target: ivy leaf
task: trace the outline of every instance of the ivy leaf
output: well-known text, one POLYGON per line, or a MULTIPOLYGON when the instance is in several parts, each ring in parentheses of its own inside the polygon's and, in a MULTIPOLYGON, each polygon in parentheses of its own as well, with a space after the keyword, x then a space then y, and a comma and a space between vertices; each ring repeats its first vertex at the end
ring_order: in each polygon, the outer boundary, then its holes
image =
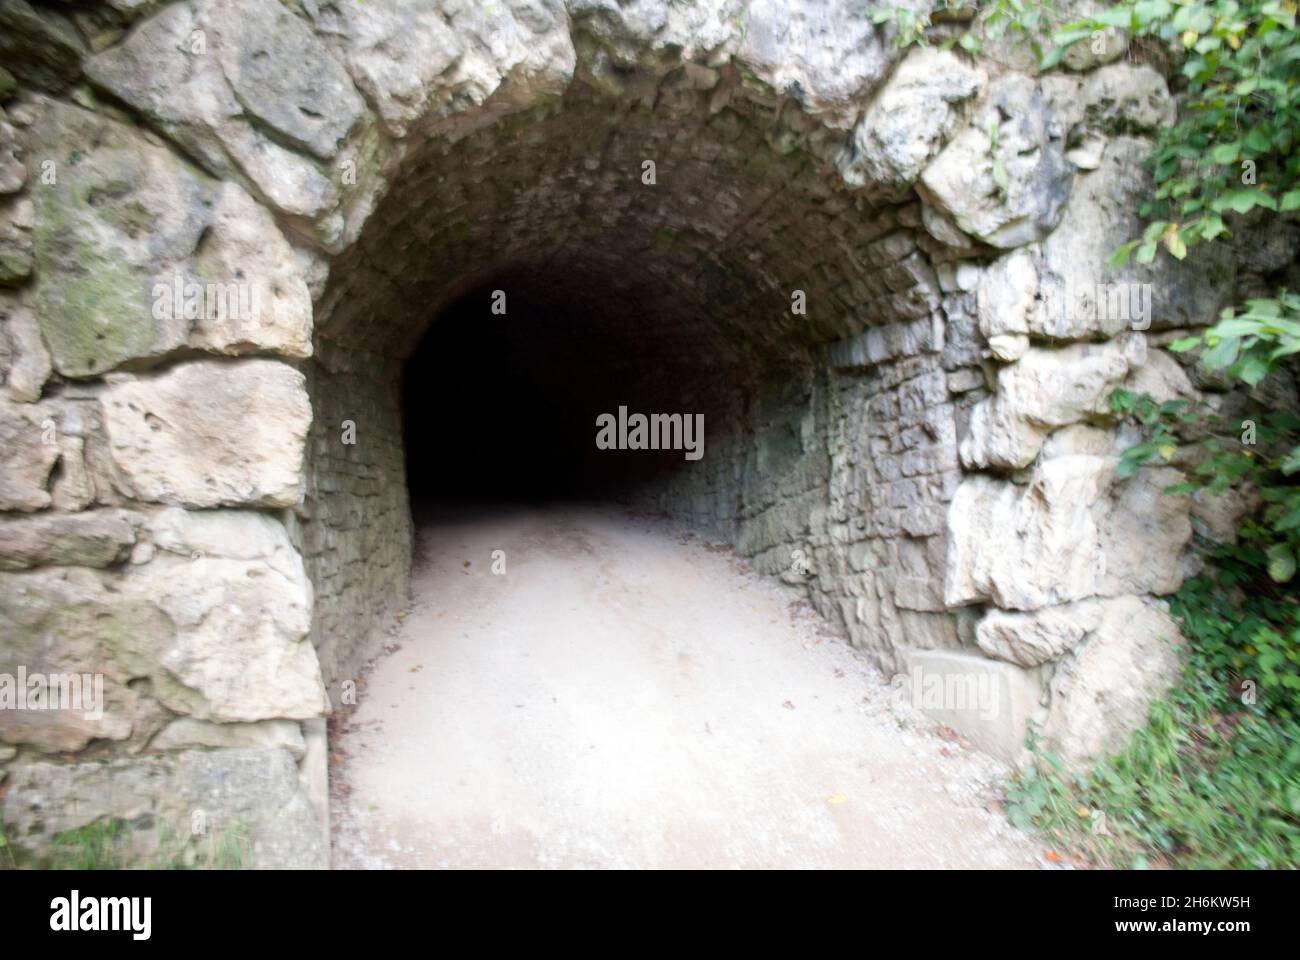
POLYGON ((1170 254, 1179 260, 1183 260, 1187 254, 1187 248, 1180 231, 1175 228, 1166 233, 1163 238, 1164 243, 1170 254))
POLYGON ((1247 136, 1245 142, 1245 146, 1249 149, 1257 153, 1262 153, 1266 152, 1271 148, 1272 142, 1269 131, 1265 127, 1262 126, 1253 128, 1247 136))
POLYGON ((1293 577, 1296 571, 1296 556, 1289 544, 1282 543, 1273 545, 1267 550, 1268 572, 1270 577, 1274 582, 1281 583, 1288 581, 1293 577))
POLYGON ((1283 461, 1281 465, 1281 469, 1284 475, 1290 476, 1300 471, 1300 447, 1295 447, 1283 461))
POLYGON ((1200 220, 1202 237, 1206 240, 1212 240, 1228 231, 1221 216, 1216 213, 1211 213, 1206 215, 1200 220))
POLYGON ((1230 143, 1218 145, 1211 149, 1210 154, 1210 158, 1213 163, 1219 165, 1224 165, 1233 163, 1238 157, 1240 149, 1240 144, 1235 141, 1230 143))
POLYGON ((1239 369, 1236 372, 1237 376, 1250 386, 1256 386, 1270 371, 1270 367, 1264 360, 1254 355, 1248 355, 1242 359, 1239 369))
POLYGON ((1238 190, 1227 193, 1215 203, 1216 210, 1221 209, 1220 204, 1240 214, 1245 214, 1255 207, 1261 194, 1257 191, 1247 190, 1238 190))
POLYGON ((1225 367, 1235 361, 1240 347, 1240 341, 1234 337, 1220 340, 1202 355, 1202 363, 1210 369, 1217 369, 1225 367))
POLYGON ((1120 267, 1126 262, 1133 251, 1138 245, 1139 241, 1131 241, 1121 245, 1109 256, 1105 262, 1107 267, 1114 268, 1120 267))

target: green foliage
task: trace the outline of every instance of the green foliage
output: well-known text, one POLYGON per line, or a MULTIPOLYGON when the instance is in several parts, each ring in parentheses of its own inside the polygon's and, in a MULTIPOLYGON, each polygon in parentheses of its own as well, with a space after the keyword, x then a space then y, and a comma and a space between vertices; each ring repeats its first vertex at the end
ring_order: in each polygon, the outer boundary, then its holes
POLYGON ((1300 540, 1300 486, 1295 481, 1300 459, 1300 417, 1289 411, 1264 412, 1237 425, 1227 425, 1203 407, 1177 401, 1158 404, 1149 397, 1118 390, 1111 396, 1111 407, 1145 427, 1147 438, 1122 453, 1118 475, 1131 476, 1152 459, 1171 460, 1176 454, 1190 462, 1185 481, 1167 488, 1170 494, 1201 492, 1205 496, 1222 496, 1231 488, 1258 497, 1259 506, 1238 524, 1236 544, 1210 544, 1207 549, 1208 577, 1188 582, 1174 600, 1186 614, 1184 630, 1199 654, 1207 656, 1212 667, 1254 679, 1270 695, 1274 710, 1287 717, 1300 716, 1300 579, 1295 576, 1300 540), (1179 434, 1189 428, 1198 433, 1209 431, 1191 450, 1179 446, 1179 434))
POLYGON ((1058 21, 1055 6, 1045 0, 979 0, 973 4, 968 0, 938 0, 932 3, 876 9, 872 14, 875 23, 893 23, 896 28, 895 40, 896 46, 929 45, 928 32, 935 22, 946 20, 956 21, 974 11, 972 27, 943 40, 940 45, 944 49, 958 46, 972 54, 979 53, 985 41, 995 41, 1010 33, 1027 44, 1040 60, 1045 56, 1041 43, 1042 39, 1050 34, 1058 21))
POLYGON ((4 832, 3 825, 4 824, 0 823, 0 870, 9 869, 16 869, 17 865, 12 849, 4 832))
POLYGON ((1146 726, 1134 734, 1122 752, 1102 759, 1087 773, 1071 771, 1044 749, 1031 729, 1028 741, 1034 762, 1007 785, 1008 815, 1019 826, 1036 828, 1089 863, 1120 867, 1143 867, 1161 863, 1190 868, 1300 868, 1300 708, 1300 608, 1295 597, 1269 586, 1252 552, 1224 548, 1206 575, 1188 581, 1170 603, 1188 645, 1183 675, 1168 696, 1154 704, 1146 726))
POLYGON ((1283 291, 1274 299, 1250 299, 1239 313, 1231 308, 1222 312, 1219 322, 1198 335, 1186 338, 1171 345, 1171 349, 1181 353, 1204 345, 1207 349, 1201 357, 1202 363, 1211 370, 1222 370, 1253 388, 1278 367, 1286 358, 1300 352, 1300 296, 1283 291))
POLYGON ((1300 604, 1294 589, 1276 585, 1256 549, 1238 546, 1216 547, 1206 574, 1188 581, 1170 603, 1183 624, 1184 632, 1205 667, 1220 678, 1254 682, 1259 705, 1274 715, 1290 721, 1300 721, 1300 604))
MULTIPOLYGON (((1119 474, 1128 477, 1155 456, 1168 461, 1178 452, 1180 431, 1210 434, 1200 441, 1201 453, 1187 480, 1169 492, 1192 492, 1199 489, 1218 496, 1232 487, 1258 494, 1261 509, 1243 522, 1238 532, 1242 551, 1249 552, 1275 583, 1294 581, 1300 554, 1300 416, 1290 411, 1263 412, 1238 424, 1226 424, 1203 407, 1191 407, 1181 400, 1157 405, 1150 398, 1117 391, 1111 397, 1112 410, 1132 417, 1147 430, 1147 439, 1123 452, 1119 474)), ((1221 370, 1252 388, 1281 368, 1286 359, 1300 351, 1300 324, 1287 315, 1300 313, 1300 297, 1284 293, 1274 300, 1249 300, 1244 311, 1225 310, 1219 322, 1202 333, 1170 345, 1176 351, 1204 348, 1200 360, 1210 370, 1221 370)))
MULTIPOLYGON (((1121 866, 1147 866, 1153 859, 1196 867, 1300 867, 1300 598, 1296 596, 1300 550, 1300 420, 1292 411, 1262 413, 1241 423, 1223 424, 1206 406, 1117 392, 1111 398, 1112 410, 1142 426, 1146 438, 1123 454, 1118 473, 1130 477, 1152 460, 1178 463, 1188 478, 1168 492, 1218 496, 1233 488, 1258 498, 1259 509, 1240 523, 1236 544, 1208 546, 1206 574, 1188 581, 1171 602, 1189 646, 1185 675, 1120 754, 1103 759, 1088 774, 1068 771, 1030 735, 1036 763, 1007 788, 1012 820, 1043 829, 1094 861, 1121 866)), ((1151 263, 1161 251, 1181 261, 1196 244, 1231 236, 1233 219, 1259 209, 1281 214, 1300 209, 1300 43, 1295 0, 1134 0, 1113 4, 1094 15, 1059 26, 1053 10, 1031 2, 943 0, 937 4, 876 13, 877 22, 895 21, 899 46, 925 42, 935 34, 973 54, 985 40, 1013 33, 1029 41, 1043 70, 1056 68, 1072 45, 1114 30, 1163 45, 1181 76, 1178 120, 1157 133, 1155 148, 1145 162, 1155 189, 1136 211, 1147 223, 1141 235, 1118 247, 1108 264, 1151 263), (956 34, 940 22, 958 20, 957 8, 973 8, 974 21, 956 34), (1044 52, 1038 39, 1052 31, 1052 47, 1044 52)), ((1288 366, 1300 349, 1300 297, 1285 291, 1224 311, 1216 325, 1171 345, 1175 351, 1197 350, 1204 366, 1251 389, 1288 366)))
MULTIPOLYGON (((1055 35, 1059 51, 1100 29, 1119 28, 1132 37, 1150 37, 1163 43, 1182 59, 1181 73, 1186 82, 1177 123, 1158 132, 1156 147, 1146 162, 1155 180, 1155 194, 1139 207, 1139 213, 1149 221, 1143 236, 1120 247, 1112 263, 1122 262, 1135 251, 1138 262, 1150 263, 1160 246, 1180 260, 1194 244, 1231 234, 1224 218, 1261 208, 1273 211, 1300 210, 1300 153, 1295 148, 1300 119, 1300 33, 1297 29, 1295 0, 1140 0, 1113 5, 1094 16, 1067 24, 1055 35)), ((1060 59, 1055 51, 1044 63, 1060 59)))
POLYGON ((1219 546, 1205 575, 1188 580, 1170 602, 1187 644, 1183 673, 1169 695, 1153 705, 1146 726, 1134 733, 1122 751, 1102 759, 1086 772, 1071 771, 1045 750, 1032 729, 1027 740, 1034 762, 1010 779, 1006 791, 1009 818, 1019 826, 1037 829, 1088 864, 1135 869, 1158 865, 1212 869, 1243 868, 1294 869, 1300 866, 1300 633, 1300 607, 1294 594, 1274 585, 1260 567, 1257 550, 1219 546))
POLYGON ((236 824, 202 838, 192 838, 178 834, 165 823, 160 824, 153 839, 152 850, 142 861, 131 824, 119 818, 106 818, 60 833, 53 838, 48 855, 37 865, 44 869, 106 870, 136 868, 171 870, 196 869, 239 869, 247 864, 249 848, 248 832, 244 826, 236 824))
MULTIPOLYGON (((1261 701, 1252 706, 1242 703, 1241 688, 1228 680, 1199 648, 1194 635, 1184 675, 1169 697, 1154 704, 1148 722, 1117 755, 1104 758, 1086 773, 1071 771, 1044 749, 1032 732, 1028 741, 1035 760, 1007 784, 1008 816, 1017 825, 1042 831, 1051 841, 1089 864, 1126 868, 1169 865, 1187 868, 1300 868, 1300 721, 1269 713, 1261 701)), ((1194 595, 1179 611, 1186 632, 1236 631, 1235 625, 1209 609, 1197 607, 1194 595)))

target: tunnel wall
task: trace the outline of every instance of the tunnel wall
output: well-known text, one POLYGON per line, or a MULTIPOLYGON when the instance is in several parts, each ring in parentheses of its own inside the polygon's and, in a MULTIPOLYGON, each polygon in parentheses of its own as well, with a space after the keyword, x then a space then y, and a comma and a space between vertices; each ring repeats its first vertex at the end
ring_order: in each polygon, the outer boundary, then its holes
POLYGON ((1226 537, 1232 509, 1159 494, 1180 472, 1172 463, 1116 479, 1124 435, 1105 405, 1116 385, 1231 406, 1231 398, 1160 346, 1212 321, 1221 306, 1295 271, 1295 224, 1263 234, 1242 222, 1240 243, 1117 275, 1102 266, 1110 247, 1139 228, 1132 210, 1146 185, 1139 161, 1175 109, 1165 77, 1115 45, 1075 51, 1060 70, 1034 78, 1009 48, 991 43, 979 61, 932 48, 902 54, 865 4, 818 0, 740 4, 521 0, 493 7, 447 2, 435 16, 398 0, 339 5, 218 0, 76 10, 13 0, 0 7, 0 651, 0 677, 86 673, 103 678, 104 710, 0 709, 4 832, 22 856, 42 856, 56 835, 112 817, 130 822, 146 861, 157 822, 193 823, 190 856, 226 829, 248 837, 256 865, 327 863, 324 720, 405 588, 410 556, 395 368, 442 305, 510 260, 545 265, 556 241, 592 271, 643 283, 635 295, 678 319, 646 346, 708 358, 723 383, 741 384, 704 460, 647 493, 664 510, 723 531, 765 571, 794 582, 886 671, 916 682, 990 679, 993 704, 917 703, 985 748, 1013 760, 1031 717, 1069 762, 1082 763, 1118 742, 1175 674, 1177 631, 1161 600, 1183 580, 1191 529, 1226 537), (1079 294, 1114 282, 1152 284, 1155 311, 1141 323, 1104 315, 1079 294), (640 190, 643 159, 659 161, 658 193, 640 190), (790 312, 794 289, 808 294, 807 315, 790 312))
POLYGON ((395 388, 400 368, 391 358, 331 347, 326 342, 306 366, 307 388, 313 398, 314 418, 307 440, 304 497, 288 523, 291 537, 299 547, 317 596, 310 636, 331 701, 338 706, 349 701, 344 684, 357 679, 366 660, 375 653, 371 635, 406 603, 413 549, 412 520, 406 491, 400 398, 395 388))

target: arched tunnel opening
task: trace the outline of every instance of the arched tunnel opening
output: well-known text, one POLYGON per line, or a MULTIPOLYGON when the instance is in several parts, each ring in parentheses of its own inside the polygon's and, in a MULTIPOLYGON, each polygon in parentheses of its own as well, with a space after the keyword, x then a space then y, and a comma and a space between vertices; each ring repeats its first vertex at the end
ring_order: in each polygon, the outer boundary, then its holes
POLYGON ((764 574, 801 576, 819 549, 828 557, 814 602, 862 637, 879 632, 855 591, 842 544, 869 539, 857 564, 898 564, 936 595, 891 621, 883 657, 917 621, 951 619, 936 597, 943 508, 958 478, 954 421, 958 405, 947 390, 945 364, 976 362, 947 345, 932 253, 944 249, 924 234, 916 197, 847 186, 794 101, 766 103, 729 95, 741 82, 730 74, 707 96, 680 74, 634 96, 611 97, 593 85, 577 81, 556 101, 492 121, 456 139, 431 139, 408 159, 358 239, 334 264, 319 306, 308 384, 315 408, 302 541, 316 591, 315 635, 327 686, 354 675, 409 582, 414 527, 426 503, 605 501, 667 515, 732 544, 764 574), (773 111, 787 131, 807 127, 807 135, 773 135, 773 111), (898 563, 898 536, 914 538, 898 563))
MULTIPOLYGON (((316 309, 313 357, 305 367, 313 414, 299 544, 316 593, 311 635, 330 694, 362 675, 380 684, 358 708, 359 724, 392 724, 393 732, 367 741, 368 762, 349 765, 349 788, 390 799, 394 817, 421 820, 434 796, 439 817, 472 822, 475 790, 502 805, 501 823, 525 825, 557 795, 603 825, 581 833, 613 844, 618 822, 588 803, 587 751, 606 749, 598 777, 632 792, 624 801, 678 822, 695 814, 676 806, 699 784, 780 779, 780 755, 751 751, 766 734, 714 741, 710 720, 674 727, 704 701, 726 704, 717 725, 773 733, 782 713, 830 696, 811 675, 799 697, 781 691, 806 671, 785 643, 847 639, 889 676, 908 671, 918 650, 944 669, 965 669, 973 612, 953 612, 943 599, 946 510, 961 480, 958 427, 985 392, 972 294, 952 284, 953 261, 964 254, 930 237, 915 193, 848 184, 836 168, 843 138, 807 118, 796 100, 751 98, 727 68, 713 91, 699 91, 682 72, 616 94, 579 78, 560 98, 414 149, 355 243, 335 259, 316 309), (532 785, 517 794, 494 779, 523 769, 532 785), (396 751, 417 742, 426 761, 408 765, 396 751), (436 694, 411 702, 425 672, 436 694), (753 656, 766 637, 784 654, 753 656)), ((832 722, 811 737, 839 737, 832 722)))

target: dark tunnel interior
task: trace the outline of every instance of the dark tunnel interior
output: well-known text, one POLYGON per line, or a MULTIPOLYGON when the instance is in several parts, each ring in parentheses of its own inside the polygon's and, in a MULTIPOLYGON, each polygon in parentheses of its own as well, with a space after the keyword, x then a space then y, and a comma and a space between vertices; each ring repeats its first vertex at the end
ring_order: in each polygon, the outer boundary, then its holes
POLYGON ((738 399, 749 389, 739 361, 711 354, 705 342, 686 342, 673 334, 689 320, 652 292, 603 280, 599 271, 553 264, 505 270, 465 292, 436 314, 404 365, 402 402, 408 487, 412 502, 460 500, 627 500, 640 485, 663 477, 667 471, 702 466, 679 449, 601 449, 597 447, 598 417, 603 414, 675 414, 704 416, 703 458, 738 399))

